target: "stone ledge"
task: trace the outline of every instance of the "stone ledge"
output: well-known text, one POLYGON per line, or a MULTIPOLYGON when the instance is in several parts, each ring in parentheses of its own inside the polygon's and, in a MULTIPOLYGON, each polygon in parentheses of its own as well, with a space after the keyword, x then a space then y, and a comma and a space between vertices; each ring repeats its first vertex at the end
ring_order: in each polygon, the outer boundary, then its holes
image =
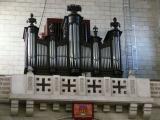
POLYGON ((131 103, 153 103, 153 98, 143 97, 105 97, 101 96, 97 97, 89 96, 68 96, 70 97, 66 96, 58 96, 42 95, 31 95, 21 94, 15 95, 15 94, 10 96, 10 99, 27 100, 44 101, 57 101, 61 102, 64 101, 68 102, 77 101, 88 102, 86 101, 95 102, 100 102, 104 103, 102 102, 115 103, 122 103, 126 104, 131 103))
POLYGON ((0 99, 0 103, 9 103, 10 100, 8 99, 0 99))

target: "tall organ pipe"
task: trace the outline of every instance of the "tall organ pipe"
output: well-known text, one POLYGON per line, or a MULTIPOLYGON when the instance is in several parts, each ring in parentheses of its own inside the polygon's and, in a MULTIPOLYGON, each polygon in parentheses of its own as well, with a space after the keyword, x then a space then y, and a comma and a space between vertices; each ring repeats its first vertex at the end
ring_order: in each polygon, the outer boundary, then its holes
MULTIPOLYGON (((69 6, 68 6, 67 10, 72 12, 69 15, 64 18, 64 26, 67 26, 68 34, 69 34, 68 37, 68 55, 69 65, 68 67, 71 71, 71 73, 75 73, 79 72, 81 65, 81 54, 80 50, 81 50, 80 46, 81 34, 80 36, 81 32, 80 33, 81 29, 81 26, 83 18, 76 12, 81 11, 81 7, 77 5, 71 5, 69 6)), ((66 35, 65 33, 64 35, 66 35)))
MULTIPOLYGON (((121 50, 120 37, 122 33, 123 32, 118 29, 120 27, 120 23, 119 22, 118 23, 116 17, 115 19, 114 17, 113 22, 110 23, 111 27, 113 27, 113 29, 109 31, 108 31, 106 35, 103 43, 103 47, 101 49, 102 59, 101 61, 103 62, 104 61, 104 66, 102 70, 105 75, 106 71, 110 71, 110 75, 113 76, 120 77, 122 76, 121 59, 121 50)), ((103 63, 101 64, 102 65, 103 63)))
POLYGON ((92 38, 92 63, 93 73, 92 71, 93 75, 99 74, 101 67, 100 69, 101 63, 101 56, 100 58, 101 54, 100 49, 102 45, 101 41, 102 37, 101 39, 98 35, 97 37, 98 29, 96 26, 92 29, 94 30, 93 33, 94 31, 94 36, 92 38))
POLYGON ((36 65, 37 60, 36 62, 37 49, 37 45, 38 31, 39 29, 33 24, 36 23, 36 19, 34 17, 33 19, 33 14, 31 14, 31 18, 30 18, 26 21, 31 24, 29 26, 24 28, 24 31, 23 38, 25 41, 26 50, 24 51, 26 51, 25 54, 25 68, 24 73, 27 73, 28 69, 28 67, 32 67, 33 69, 34 70, 35 70, 37 66, 36 65))

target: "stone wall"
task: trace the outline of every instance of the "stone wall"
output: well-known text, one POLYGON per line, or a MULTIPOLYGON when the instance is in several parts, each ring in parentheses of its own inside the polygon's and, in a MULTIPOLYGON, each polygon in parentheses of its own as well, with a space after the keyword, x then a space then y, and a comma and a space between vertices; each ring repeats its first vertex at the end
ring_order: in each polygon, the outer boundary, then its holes
POLYGON ((96 25, 99 27, 99 35, 103 38, 108 30, 110 29, 109 23, 111 22, 113 17, 116 16, 121 24, 121 30, 123 31, 122 42, 122 53, 123 63, 124 77, 127 76, 128 70, 133 69, 138 77, 159 78, 160 74, 160 57, 159 52, 160 44, 158 40, 158 36, 156 32, 158 28, 157 23, 158 20, 156 3, 159 0, 97 0, 47 0, 46 7, 42 21, 42 24, 40 25, 40 22, 45 2, 45 0, 0 0, 0 62, 0 74, 23 74, 24 64, 24 42, 22 38, 23 32, 23 27, 27 26, 26 21, 32 11, 37 19, 37 26, 40 26, 40 32, 43 31, 43 27, 47 18, 59 17, 62 18, 69 13, 66 10, 66 6, 69 4, 78 4, 82 6, 82 10, 81 15, 86 19, 91 20, 91 31, 94 25, 96 25))
POLYGON ((160 63, 159 58, 160 57, 159 54, 158 50, 159 48, 159 44, 156 33, 157 29, 157 18, 156 1, 154 0, 130 0, 130 15, 131 27, 129 36, 127 37, 128 53, 128 65, 129 69, 131 69, 135 70, 136 76, 139 77, 159 78, 159 72, 160 74, 159 67, 158 67, 160 63))

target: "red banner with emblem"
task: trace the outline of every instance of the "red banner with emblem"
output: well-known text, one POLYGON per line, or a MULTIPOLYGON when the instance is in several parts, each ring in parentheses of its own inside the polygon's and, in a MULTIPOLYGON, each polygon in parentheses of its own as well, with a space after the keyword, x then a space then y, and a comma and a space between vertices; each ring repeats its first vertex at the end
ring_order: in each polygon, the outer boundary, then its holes
POLYGON ((73 106, 73 118, 76 120, 92 120, 93 118, 93 104, 88 103, 90 104, 86 103, 74 103, 73 106))

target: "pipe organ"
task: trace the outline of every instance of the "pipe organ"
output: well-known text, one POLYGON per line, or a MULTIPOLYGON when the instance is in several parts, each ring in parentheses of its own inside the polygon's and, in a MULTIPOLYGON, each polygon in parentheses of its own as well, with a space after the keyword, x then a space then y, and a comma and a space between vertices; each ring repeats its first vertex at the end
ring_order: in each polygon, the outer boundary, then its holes
POLYGON ((34 74, 49 74, 71 75, 75 76, 80 75, 83 73, 91 73, 92 76, 101 76, 120 77, 122 76, 121 57, 121 50, 120 37, 122 33, 119 29, 120 25, 115 17, 114 20, 111 24, 112 30, 108 31, 106 35, 104 40, 98 36, 98 28, 95 26, 93 29, 94 35, 90 34, 90 20, 84 20, 82 16, 77 13, 81 10, 81 6, 77 5, 68 5, 67 10, 71 12, 69 15, 64 17, 64 19, 54 18, 48 18, 45 27, 44 32, 40 38, 38 35, 39 28, 35 26, 36 20, 31 13, 31 18, 27 19, 30 24, 29 26, 24 28, 24 33, 23 37, 25 42, 25 68, 24 73, 27 73, 29 66, 33 69, 34 74))

